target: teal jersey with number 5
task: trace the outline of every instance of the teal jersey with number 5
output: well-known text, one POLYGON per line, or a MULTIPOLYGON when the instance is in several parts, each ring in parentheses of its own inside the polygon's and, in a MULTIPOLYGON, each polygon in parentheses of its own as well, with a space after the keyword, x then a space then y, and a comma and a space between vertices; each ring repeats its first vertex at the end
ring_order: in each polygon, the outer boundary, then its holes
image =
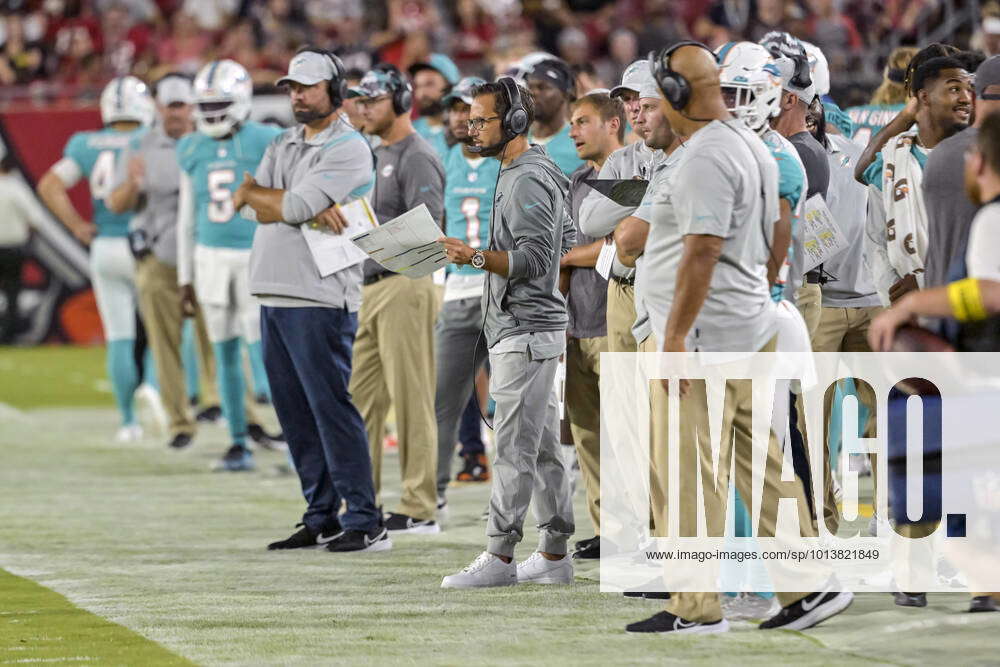
POLYGON ((93 221, 98 229, 98 237, 127 237, 131 213, 115 214, 108 209, 103 200, 110 195, 114 188, 118 164, 124 150, 128 148, 131 140, 145 131, 141 128, 136 130, 120 131, 109 128, 99 130, 80 132, 71 137, 65 147, 64 156, 77 164, 88 183, 93 207, 93 221))
POLYGON ((244 180, 244 172, 254 174, 268 146, 274 138, 284 131, 280 127, 252 122, 247 122, 229 137, 217 141, 199 132, 188 134, 179 140, 177 148, 179 165, 191 180, 195 210, 194 215, 195 237, 197 244, 210 247, 248 249, 252 246, 256 223, 242 217, 234 208, 232 195, 244 180))
MULTIPOLYGON (((499 160, 488 158, 466 158, 459 143, 449 150, 444 163, 445 175, 445 212, 447 236, 465 241, 471 248, 486 249, 489 238, 489 226, 496 182, 500 165, 499 160)), ((450 267, 453 271, 463 274, 474 274, 482 272, 468 265, 450 267)))

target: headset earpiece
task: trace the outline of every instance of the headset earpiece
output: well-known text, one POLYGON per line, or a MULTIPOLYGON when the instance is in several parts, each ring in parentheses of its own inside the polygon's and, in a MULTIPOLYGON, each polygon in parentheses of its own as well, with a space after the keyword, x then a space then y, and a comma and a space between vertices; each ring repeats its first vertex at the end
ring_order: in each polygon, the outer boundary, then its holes
POLYGON ((696 41, 686 40, 677 43, 661 52, 658 56, 652 53, 649 56, 653 77, 665 98, 674 110, 681 111, 689 104, 692 92, 690 84, 684 76, 670 68, 670 59, 673 53, 684 46, 697 46, 704 49, 713 56, 713 60, 718 61, 715 53, 705 45, 696 41))
POLYGON ((397 72, 390 73, 396 80, 393 91, 392 100, 394 111, 397 115, 403 115, 409 112, 412 107, 413 98, 412 93, 412 87, 409 82, 405 80, 401 74, 397 72))
POLYGON ((498 81, 504 89, 509 107, 501 122, 503 133, 508 140, 528 131, 528 114, 523 104, 518 86, 512 77, 501 77, 498 81))

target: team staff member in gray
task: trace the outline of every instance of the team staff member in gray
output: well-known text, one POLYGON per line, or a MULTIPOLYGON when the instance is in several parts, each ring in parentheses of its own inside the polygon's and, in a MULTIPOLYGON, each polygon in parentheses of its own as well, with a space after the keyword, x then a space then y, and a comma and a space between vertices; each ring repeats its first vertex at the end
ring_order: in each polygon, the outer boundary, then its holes
POLYGON ((345 226, 335 207, 363 196, 373 188, 373 156, 367 143, 339 112, 346 89, 342 62, 328 52, 306 47, 291 60, 288 75, 277 83, 287 85, 297 124, 277 137, 268 147, 253 179, 247 176, 232 200, 243 216, 254 215, 260 224, 254 238, 250 263, 250 291, 260 298, 263 354, 273 399, 308 506, 301 529, 288 538, 271 544, 268 549, 291 549, 324 545, 331 552, 384 551, 392 546, 376 507, 371 465, 364 424, 349 395, 352 351, 361 299, 361 266, 355 265, 321 278, 300 227, 301 223, 322 224, 339 234, 345 226), (337 519, 343 500, 347 510, 337 519))
MULTIPOLYGON (((385 421, 390 405, 394 405, 401 463, 402 491, 397 510, 386 515, 386 526, 390 532, 430 534, 441 532, 436 520, 437 502, 438 437, 434 401, 435 372, 433 339, 438 307, 437 292, 430 276, 413 280, 387 270, 372 260, 365 260, 363 302, 354 350, 355 368, 349 387, 367 427, 376 491, 381 489, 381 464, 385 421)), ((382 224, 424 203, 436 223, 443 221, 444 171, 436 150, 414 130, 409 114, 413 99, 410 85, 392 65, 383 65, 367 73, 358 86, 348 91, 361 110, 365 132, 381 139, 375 151, 377 174, 372 208, 382 224)))
MULTIPOLYGON (((612 153, 601 167, 598 178, 619 180, 636 178, 649 181, 653 164, 662 157, 662 152, 648 147, 646 143, 647 129, 640 121, 641 91, 656 101, 659 97, 650 73, 648 60, 637 60, 624 71, 621 84, 611 90, 610 97, 622 99, 634 132, 640 139, 612 153)), ((608 352, 636 352, 642 340, 649 336, 648 319, 635 294, 635 271, 616 261, 613 267, 607 295, 607 324, 608 352)), ((605 237, 615 232, 618 225, 635 211, 635 207, 622 206, 596 191, 588 193, 581 205, 579 215, 580 227, 583 233, 595 238, 605 237)))
POLYGON ((476 88, 468 126, 479 154, 499 159, 501 167, 491 219, 489 251, 476 250, 458 238, 442 238, 449 260, 460 265, 470 264, 487 272, 486 288, 483 296, 484 334, 490 355, 492 396, 496 402, 495 425, 496 458, 493 467, 487 549, 461 572, 443 578, 442 588, 470 588, 512 585, 518 583, 570 583, 573 578, 572 560, 566 556, 568 539, 574 531, 568 472, 560 452, 558 400, 553 387, 559 356, 564 352, 567 318, 565 302, 559 290, 559 261, 576 239, 566 207, 567 179, 540 146, 530 146, 525 136, 535 111, 531 95, 507 76, 476 88), (533 499, 539 531, 539 549, 519 565, 514 562, 514 549, 523 536, 523 519, 533 499))

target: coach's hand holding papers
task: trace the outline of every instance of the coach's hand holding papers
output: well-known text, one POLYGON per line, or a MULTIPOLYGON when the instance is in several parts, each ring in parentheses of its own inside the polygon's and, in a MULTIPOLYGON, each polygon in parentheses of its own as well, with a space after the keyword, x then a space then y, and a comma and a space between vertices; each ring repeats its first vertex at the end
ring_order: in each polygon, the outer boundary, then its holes
POLYGON ((442 244, 437 241, 441 236, 441 229, 434 221, 425 204, 421 205, 367 232, 355 235, 351 239, 355 245, 386 269, 413 278, 420 278, 431 274, 449 263, 442 244))

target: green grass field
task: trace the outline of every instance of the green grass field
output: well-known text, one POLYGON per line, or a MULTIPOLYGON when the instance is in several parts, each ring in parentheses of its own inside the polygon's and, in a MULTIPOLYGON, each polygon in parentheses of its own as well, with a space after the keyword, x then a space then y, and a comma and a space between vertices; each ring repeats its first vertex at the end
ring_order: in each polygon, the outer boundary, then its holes
MULTIPOLYGON (((439 578, 467 564, 483 547, 486 485, 452 488, 450 513, 441 536, 399 536, 391 553, 335 556, 324 551, 268 553, 263 545, 291 532, 303 509, 297 479, 275 472, 283 456, 262 451, 257 474, 215 475, 207 469, 228 443, 221 426, 205 427, 187 452, 168 451, 161 437, 126 445, 111 442, 117 421, 108 396, 101 393, 102 349, 0 350, 0 400, 17 408, 0 410, 0 567, 0 622, 0 664, 349 664, 577 664, 829 665, 834 664, 997 664, 995 638, 1000 614, 967 615, 965 594, 933 595, 927 609, 902 609, 885 594, 860 595, 846 613, 808 632, 763 633, 747 622, 737 622, 729 635, 690 638, 632 637, 621 631, 625 624, 656 612, 659 604, 598 593, 596 565, 579 566, 575 585, 557 588, 527 586, 485 591, 441 591, 439 578), (66 373, 84 376, 72 385, 58 378, 66 373), (79 386, 87 398, 74 396, 71 386, 79 386)), ((396 456, 386 460, 384 503, 391 510, 399 488, 396 456)), ((576 497, 579 537, 590 536, 580 491, 576 497)), ((536 537, 529 527, 519 556, 529 554, 536 537)))

